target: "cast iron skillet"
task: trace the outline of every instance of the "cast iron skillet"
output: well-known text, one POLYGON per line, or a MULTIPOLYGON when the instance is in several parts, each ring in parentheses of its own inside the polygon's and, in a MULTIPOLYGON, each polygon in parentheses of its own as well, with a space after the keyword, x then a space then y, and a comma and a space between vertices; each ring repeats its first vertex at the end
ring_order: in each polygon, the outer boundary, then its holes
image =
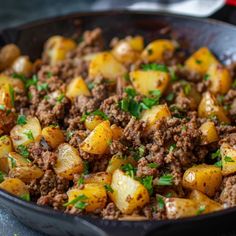
MULTIPOLYGON (((100 27, 104 30, 104 36, 107 43, 115 36, 122 37, 132 34, 143 34, 148 41, 156 38, 173 36, 178 38, 186 46, 192 50, 196 49, 202 46, 207 46, 226 64, 233 60, 236 60, 236 27, 212 20, 205 20, 159 13, 120 11, 106 11, 108 12, 90 13, 81 13, 40 21, 11 29, 3 30, 0 34, 0 46, 12 42, 17 44, 21 49, 24 54, 28 55, 33 59, 40 57, 43 44, 47 38, 52 35, 59 34, 72 37, 75 33, 79 34, 85 30, 100 27), (169 33, 163 36, 163 32, 169 33)), ((40 207, 33 203, 23 201, 3 191, 0 191, 0 204, 5 206, 24 224, 41 232, 56 236, 88 236, 86 235, 104 236, 108 235, 115 236, 121 235, 124 236, 133 235, 137 236, 166 235, 190 235, 201 234, 216 235, 221 231, 227 231, 234 227, 234 220, 236 217, 236 208, 232 208, 222 211, 206 215, 177 220, 161 221, 112 221, 92 218, 87 216, 79 217, 64 214, 45 207, 40 207)))

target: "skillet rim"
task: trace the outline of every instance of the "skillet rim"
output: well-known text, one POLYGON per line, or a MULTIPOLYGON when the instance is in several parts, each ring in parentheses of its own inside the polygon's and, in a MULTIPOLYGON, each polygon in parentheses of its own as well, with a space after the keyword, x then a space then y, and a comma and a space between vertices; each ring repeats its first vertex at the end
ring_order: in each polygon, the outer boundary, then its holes
MULTIPOLYGON (((94 218, 90 216, 86 215, 85 216, 71 215, 52 208, 44 206, 40 206, 33 202, 32 201, 28 202, 21 199, 5 191, 0 189, 0 202, 3 198, 3 201, 8 202, 19 207, 27 208, 28 210, 33 211, 39 214, 54 216, 63 219, 61 220, 71 219, 69 220, 77 219, 81 220, 84 224, 90 224, 89 227, 95 222, 98 229, 99 229, 105 233, 104 227, 102 230, 100 223, 108 223, 115 222, 119 227, 123 222, 133 226, 137 225, 141 225, 147 223, 151 224, 151 226, 148 230, 148 232, 155 228, 157 226, 161 224, 165 225, 176 224, 180 224, 193 222, 200 221, 204 221, 210 218, 215 218, 224 216, 232 213, 236 213, 236 206, 224 209, 219 211, 206 214, 200 215, 177 219, 165 220, 158 221, 156 220, 141 220, 137 221, 123 220, 110 220, 99 218, 94 218)), ((93 17, 100 16, 109 16, 126 14, 135 15, 153 15, 174 18, 196 21, 205 24, 213 25, 217 25, 225 27, 236 32, 236 27, 232 24, 220 21, 220 20, 205 18, 200 18, 191 16, 187 16, 159 11, 158 12, 143 10, 118 9, 116 10, 107 10, 91 11, 75 12, 67 14, 60 16, 49 17, 36 20, 30 22, 7 28, 0 29, 0 37, 4 36, 5 32, 17 30, 16 31, 26 30, 41 25, 66 19, 72 19, 78 17, 89 16, 93 17)))

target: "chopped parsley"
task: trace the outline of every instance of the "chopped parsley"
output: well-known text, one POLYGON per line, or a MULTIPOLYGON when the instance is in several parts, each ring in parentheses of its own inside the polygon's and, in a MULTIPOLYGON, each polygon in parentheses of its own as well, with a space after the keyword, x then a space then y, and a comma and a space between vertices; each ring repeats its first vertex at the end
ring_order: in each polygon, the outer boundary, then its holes
POLYGON ((141 114, 142 108, 140 104, 132 98, 126 98, 122 99, 119 103, 119 107, 121 108, 121 110, 128 112, 133 116, 137 118, 139 118, 141 114))
POLYGON ((152 63, 150 64, 146 64, 142 66, 142 68, 144 71, 148 71, 151 70, 156 71, 169 72, 168 67, 164 65, 152 63))
POLYGON ((132 98, 136 96, 137 94, 135 90, 135 89, 128 87, 129 88, 125 88, 125 92, 129 95, 128 96, 132 97, 132 98))
POLYGON ((143 178, 142 177, 141 182, 148 191, 151 196, 153 193, 153 185, 152 187, 153 176, 147 176, 143 178))
POLYGON ((89 162, 88 161, 84 161, 84 172, 83 172, 85 175, 89 174, 89 162))
POLYGON ((145 147, 142 145, 137 148, 139 149, 134 150, 133 154, 133 158, 137 161, 142 157, 143 157, 145 151, 145 147))
POLYGON ((8 156, 8 160, 10 160, 11 168, 15 168, 16 166, 16 160, 10 156, 8 156))
POLYGON ((159 209, 164 209, 165 204, 164 203, 163 197, 161 196, 157 196, 156 200, 157 198, 157 205, 159 209))
POLYGON ((218 95, 217 98, 218 103, 222 105, 222 104, 224 100, 224 95, 218 95))
POLYGON ((48 71, 47 74, 47 78, 51 78, 52 76, 52 72, 48 71))
POLYGON ((182 131, 186 131, 187 130, 187 126, 185 125, 183 125, 181 129, 182 131))
POLYGON ((43 91, 48 89, 48 84, 47 83, 43 83, 39 85, 37 85, 37 90, 39 91, 43 91))
POLYGON ((134 178, 134 177, 136 174, 136 168, 131 164, 129 163, 124 165, 121 167, 121 171, 122 170, 128 175, 133 178, 134 178))
POLYGON ((26 158, 29 157, 29 152, 26 146, 22 145, 19 145, 17 148, 17 150, 19 153, 20 154, 24 157, 26 158))
POLYGON ((235 78, 232 84, 232 88, 236 88, 236 80, 235 78))
POLYGON ((36 86, 38 82, 38 78, 37 75, 32 75, 34 76, 30 79, 27 79, 25 84, 26 88, 29 88, 31 86, 36 86))
POLYGON ((150 163, 149 162, 148 167, 155 169, 158 168, 159 165, 158 164, 153 162, 154 163, 150 163))
POLYGON ((200 205, 198 211, 197 210, 196 215, 200 215, 206 210, 206 206, 204 205, 200 205))
POLYGON ((225 156, 224 159, 225 162, 234 162, 234 160, 229 156, 225 156))
POLYGON ((90 91, 91 90, 95 87, 95 84, 91 82, 87 84, 87 85, 90 91))
POLYGON ((4 173, 0 171, 0 183, 4 181, 4 173))
POLYGON ((217 149, 216 152, 212 153, 211 155, 211 159, 214 159, 222 157, 221 156, 220 149, 217 149))
POLYGON ((207 81, 210 79, 210 75, 208 74, 207 73, 204 77, 204 80, 207 81))
POLYGON ((169 152, 173 152, 176 147, 176 144, 171 144, 169 148, 169 152))
POLYGON ((13 87, 10 85, 9 87, 9 91, 11 100, 11 104, 14 108, 15 99, 15 96, 13 87))
POLYGON ((166 100, 170 102, 172 102, 175 96, 173 92, 171 92, 166 96, 166 100))
POLYGON ((183 87, 184 93, 187 97, 190 93, 191 91, 191 85, 188 83, 183 83, 183 87))
POLYGON ((158 181, 157 184, 157 185, 162 186, 171 186, 173 183, 173 176, 169 174, 168 174, 161 176, 158 181))
POLYGON ((172 197, 172 193, 170 192, 165 195, 168 199, 169 198, 172 197))
POLYGON ((28 131, 24 133, 27 137, 28 139, 33 141, 34 139, 34 138, 33 134, 31 130, 28 130, 28 131))
POLYGON ((24 83, 25 83, 27 79, 23 74, 13 73, 12 76, 12 78, 18 79, 22 81, 24 83))
POLYGON ((60 94, 57 98, 56 101, 60 103, 61 103, 65 96, 64 94, 60 94))
POLYGON ((98 109, 99 110, 96 110, 92 112, 87 112, 84 114, 82 116, 80 120, 82 122, 84 122, 86 120, 88 116, 100 116, 102 119, 106 120, 110 119, 108 117, 105 113, 98 109))
POLYGON ((5 106, 1 104, 0 105, 0 110, 4 110, 3 111, 5 110, 5 106))
POLYGON ((84 177, 85 176, 81 175, 77 182, 78 186, 80 186, 84 184, 84 177))
POLYGON ((113 193, 114 191, 110 185, 109 184, 105 184, 104 186, 107 192, 109 192, 113 193))
POLYGON ((73 131, 67 131, 66 134, 66 140, 69 141, 72 137, 74 133, 73 131))
POLYGON ((20 198, 26 201, 30 201, 30 194, 28 193, 25 194, 20 196, 20 198))
POLYGON ((126 75, 125 73, 124 79, 126 82, 130 82, 130 77, 128 73, 126 75))
POLYGON ((215 166, 221 168, 222 166, 222 161, 220 161, 222 160, 218 161, 215 163, 214 164, 215 166))
POLYGON ((173 68, 169 68, 170 78, 171 76, 171 82, 174 82, 178 80, 178 78, 176 74, 174 69, 173 68))
POLYGON ((201 64, 203 62, 201 60, 197 59, 194 61, 198 64, 201 64))
POLYGON ((82 210, 87 206, 87 203, 85 201, 89 198, 86 195, 82 194, 78 196, 72 200, 63 205, 64 206, 74 205, 74 207, 79 209, 82 210))
POLYGON ((25 120, 27 120, 25 116, 26 115, 19 115, 17 119, 17 124, 20 125, 24 125, 28 122, 25 120))

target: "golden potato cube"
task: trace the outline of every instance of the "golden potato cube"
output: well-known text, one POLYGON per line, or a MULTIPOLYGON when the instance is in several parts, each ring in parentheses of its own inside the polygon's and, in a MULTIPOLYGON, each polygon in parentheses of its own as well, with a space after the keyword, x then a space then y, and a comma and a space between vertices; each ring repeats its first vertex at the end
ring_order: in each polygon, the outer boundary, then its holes
POLYGON ((92 59, 89 66, 89 77, 91 78, 95 78, 99 76, 101 76, 112 81, 114 81, 119 77, 123 77, 127 72, 126 68, 119 62, 115 59, 111 53, 107 52, 103 52, 98 54, 93 58, 92 59))
POLYGON ((21 180, 25 183, 30 183, 32 180, 41 178, 42 177, 44 173, 39 167, 35 166, 18 166, 20 167, 15 167, 10 170, 9 175, 10 177, 17 178, 21 180))
POLYGON ((195 190, 195 189, 200 191, 204 193, 210 197, 214 196, 214 195, 219 188, 222 181, 222 178, 221 169, 213 165, 200 164, 192 167, 186 170, 183 176, 183 180, 182 183, 183 187, 188 189, 195 190))
POLYGON ((10 152, 8 155, 8 165, 10 170, 16 167, 24 166, 28 166, 30 162, 29 160, 19 154, 15 152, 10 152))
POLYGON ((210 51, 208 48, 204 47, 198 50, 193 54, 185 61, 185 65, 188 70, 193 72, 198 73, 204 76, 205 75, 212 64, 219 64, 218 60, 215 57, 210 51))
POLYGON ((121 168, 123 165, 128 164, 136 165, 136 163, 133 158, 129 156, 130 157, 124 157, 119 154, 114 154, 116 155, 113 155, 109 162, 108 166, 107 167, 106 172, 111 173, 111 174, 117 169, 121 168))
POLYGON ((60 36, 51 36, 47 41, 45 45, 44 52, 44 56, 48 58, 51 64, 53 65, 60 61, 64 60, 66 57, 67 53, 76 48, 77 45, 75 41, 71 39, 60 36))
MULTIPOLYGON (((87 204, 85 208, 85 211, 88 212, 95 212, 102 210, 105 206, 107 200, 107 196, 106 191, 103 185, 96 183, 87 183, 89 184, 85 184, 83 189, 79 189, 75 188, 70 190, 67 192, 68 198, 68 202, 70 202, 76 198, 81 195, 86 197, 86 199, 82 201, 87 204)), ((74 206, 76 207, 76 202, 74 206)))
POLYGON ((58 147, 58 156, 56 164, 54 168, 54 170, 56 173, 64 178, 71 180, 73 179, 73 175, 76 174, 78 174, 83 172, 84 168, 83 160, 81 158, 77 149, 66 143, 62 144, 58 147))
POLYGON ((150 201, 149 194, 146 188, 138 181, 125 174, 125 173, 118 169, 116 170, 115 170, 112 176, 111 189, 112 187, 113 191, 108 193, 110 197, 117 207, 122 213, 128 214, 132 214, 135 210, 140 209, 150 201))
POLYGON ((96 183, 104 185, 106 184, 110 184, 111 182, 111 174, 106 172, 95 172, 97 173, 92 173, 88 175, 85 175, 84 178, 84 182, 85 184, 90 183, 96 183))
POLYGON ((0 189, 2 189, 8 192, 21 198, 25 198, 25 196, 29 196, 29 192, 27 187, 24 182, 23 183, 20 179, 14 178, 7 178, 1 183, 0 184, 0 189))
POLYGON ((198 214, 199 207, 196 201, 190 199, 178 198, 167 198, 163 201, 165 202, 166 214, 168 219, 178 219, 180 218, 194 216, 198 214))
POLYGON ((151 109, 145 110, 142 114, 141 120, 146 122, 147 124, 147 128, 151 128, 156 122, 157 121, 161 119, 171 117, 171 114, 169 110, 167 105, 165 104, 161 105, 157 105, 152 107, 151 109))
POLYGON ((14 89, 14 91, 24 91, 25 89, 25 87, 23 81, 20 81, 22 80, 16 78, 12 78, 3 74, 0 74, 0 86, 6 84, 7 84, 11 85, 14 89))
POLYGON ((159 90, 163 93, 167 87, 168 84, 170 79, 169 75, 167 72, 157 71, 148 71, 136 70, 138 71, 134 71, 130 72, 130 78, 135 89, 140 93, 147 96, 150 95, 150 91, 155 90, 159 90))
POLYGON ((78 76, 80 77, 76 77, 70 81, 71 82, 67 85, 66 92, 66 96, 72 100, 76 97, 80 95, 90 96, 91 94, 87 86, 82 77, 78 76))
POLYGON ((218 141, 219 139, 218 133, 215 126, 214 122, 210 121, 207 121, 201 125, 200 128, 199 128, 202 133, 202 141, 201 139, 202 144, 207 144, 218 141))
POLYGON ((164 60, 164 55, 166 54, 170 54, 174 53, 176 46, 174 42, 170 40, 164 39, 158 39, 160 40, 151 41, 153 42, 149 43, 143 51, 141 56, 144 60, 148 62, 152 62, 156 61, 161 62, 164 60))
POLYGON ((208 213, 216 211, 223 209, 221 205, 217 202, 209 198, 204 194, 201 192, 197 190, 193 190, 190 195, 189 198, 197 202, 199 206, 204 206, 204 211, 201 213, 208 213))
POLYGON ((41 126, 39 120, 35 117, 27 117, 26 124, 22 125, 17 125, 13 127, 10 133, 10 136, 12 140, 14 148, 17 149, 18 146, 21 145, 27 145, 33 142, 38 140, 41 136, 41 126))
POLYGON ((111 124, 112 138, 114 140, 119 140, 121 137, 123 133, 123 129, 115 124, 113 124, 112 126, 111 124))
POLYGON ((6 173, 7 173, 9 169, 8 162, 8 158, 7 158, 9 153, 12 151, 13 151, 12 143, 10 137, 6 135, 5 135, 1 137, 0 138, 0 171, 2 171, 6 173))
POLYGON ((222 174, 225 176, 232 174, 236 172, 236 151, 233 147, 226 143, 223 143, 220 148, 220 151, 222 159, 222 174))
POLYGON ((198 116, 202 118, 212 118, 216 117, 219 121, 226 123, 230 123, 230 119, 226 116, 225 111, 222 106, 220 106, 214 96, 209 92, 205 92, 207 93, 204 93, 201 101, 198 107, 198 116))
POLYGON ((14 62, 12 66, 12 70, 13 69, 15 73, 24 75, 24 76, 28 77, 32 74, 33 66, 33 65, 28 56, 21 56, 17 58, 14 62))
POLYGON ((104 121, 99 124, 96 127, 88 136, 80 145, 80 148, 85 152, 93 154, 104 154, 106 151, 112 139, 112 132, 110 126, 110 122, 108 121, 104 121))
POLYGON ((58 147, 59 145, 65 141, 64 135, 60 128, 56 126, 50 126, 43 128, 42 133, 43 138, 45 139, 49 146, 53 148, 53 149, 58 147))
POLYGON ((10 91, 12 88, 11 83, 10 85, 10 81, 6 82, 7 78, 2 76, 1 75, 0 80, 3 80, 0 83, 0 104, 3 108, 0 109, 2 110, 6 110, 13 107, 14 105, 13 101, 12 100, 12 96, 10 91))
POLYGON ((122 63, 129 64, 136 61, 138 58, 139 60, 140 53, 132 48, 128 41, 122 40, 113 48, 112 53, 117 60, 122 63))
POLYGON ((84 123, 86 128, 91 131, 95 129, 97 126, 98 125, 103 122, 103 119, 99 116, 95 115, 91 115, 87 117, 84 123))
POLYGON ((144 40, 142 36, 133 36, 135 37, 130 37, 126 38, 126 40, 134 50, 138 51, 142 51, 144 48, 144 40))
POLYGON ((5 69, 11 66, 12 63, 19 57, 21 53, 19 48, 14 44, 6 44, 0 51, 0 71, 5 69))
POLYGON ((209 68, 207 72, 208 77, 209 75, 210 85, 209 89, 212 93, 217 94, 224 94, 228 92, 232 84, 232 79, 228 69, 223 66, 219 64, 212 64, 209 68))

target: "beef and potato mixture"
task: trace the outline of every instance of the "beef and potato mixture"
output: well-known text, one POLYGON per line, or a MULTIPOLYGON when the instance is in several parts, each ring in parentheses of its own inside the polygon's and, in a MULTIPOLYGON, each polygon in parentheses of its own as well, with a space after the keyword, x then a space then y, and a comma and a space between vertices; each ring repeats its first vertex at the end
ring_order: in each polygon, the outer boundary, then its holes
POLYGON ((1 48, 0 56, 0 188, 28 201, 33 201, 40 205, 49 206, 67 213, 80 215, 87 214, 107 219, 157 220, 166 219, 173 219, 212 212, 236 205, 236 79, 236 66, 225 67, 207 47, 200 48, 189 56, 174 39, 159 39, 144 43, 144 38, 136 34, 122 39, 114 38, 111 42, 109 50, 105 49, 101 28, 85 31, 80 41, 55 35, 45 42, 42 58, 32 62, 28 56, 22 55, 20 49, 12 43, 1 48))

